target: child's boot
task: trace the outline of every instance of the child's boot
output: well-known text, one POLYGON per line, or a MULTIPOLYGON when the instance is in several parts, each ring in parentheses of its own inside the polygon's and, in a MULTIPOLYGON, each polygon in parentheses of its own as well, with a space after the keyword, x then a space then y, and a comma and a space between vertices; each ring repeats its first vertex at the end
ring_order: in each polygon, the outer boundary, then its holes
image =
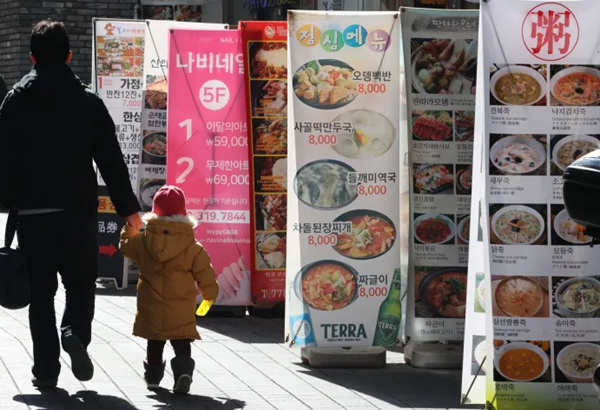
POLYGON ((144 370, 145 368, 144 376, 148 389, 154 389, 159 388, 160 383, 164 375, 165 365, 164 361, 159 365, 151 365, 144 359, 144 370))
POLYGON ((194 361, 191 357, 179 356, 175 356, 171 361, 171 365, 173 373, 175 383, 173 389, 173 393, 188 393, 192 382, 192 377, 195 365, 194 361))

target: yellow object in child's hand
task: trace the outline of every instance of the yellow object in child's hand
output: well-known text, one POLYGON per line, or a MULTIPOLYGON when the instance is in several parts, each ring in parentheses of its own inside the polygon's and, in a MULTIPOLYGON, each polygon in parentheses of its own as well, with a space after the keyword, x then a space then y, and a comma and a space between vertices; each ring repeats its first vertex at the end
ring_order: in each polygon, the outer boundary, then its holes
POLYGON ((207 314, 214 302, 214 300, 203 300, 198 308, 196 312, 196 315, 200 316, 204 316, 207 314))

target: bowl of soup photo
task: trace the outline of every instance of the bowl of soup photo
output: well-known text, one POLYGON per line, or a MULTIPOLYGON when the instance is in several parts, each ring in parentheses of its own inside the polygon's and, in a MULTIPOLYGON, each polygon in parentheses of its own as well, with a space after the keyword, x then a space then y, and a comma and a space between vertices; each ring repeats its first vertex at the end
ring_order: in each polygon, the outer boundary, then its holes
POLYGON ((502 244, 515 245, 530 245, 536 243, 545 231, 545 222, 541 214, 534 209, 526 206, 518 205, 510 205, 503 208, 496 212, 492 218, 492 230, 494 234, 502 244))
POLYGON ((562 349, 558 354, 556 360, 556 364, 558 368, 568 380, 574 383, 592 383, 594 371, 600 364, 600 346, 596 344, 583 342, 571 344, 562 349))
POLYGON ((597 105, 600 101, 600 70, 588 67, 576 67, 564 68, 552 77, 550 84, 550 90, 552 94, 561 105, 570 106, 584 106, 597 105))
POLYGON ((600 148, 600 141, 592 136, 588 135, 568 135, 568 136, 561 138, 554 146, 552 150, 552 160, 561 171, 563 171, 576 160, 600 148))
POLYGON ((490 149, 490 159, 495 168, 502 174, 509 175, 523 175, 530 174, 538 170, 546 162, 546 151, 544 146, 534 138, 521 135, 513 135, 504 137, 495 142, 490 149))
POLYGON ((508 380, 516 382, 528 382, 536 380, 547 372, 549 365, 549 359, 545 352, 538 346, 531 343, 523 342, 513 342, 504 345, 499 349, 494 356, 494 360, 495 368, 502 377, 508 380))
POLYGON ((591 277, 580 277, 569 279, 561 283, 557 288, 555 294, 555 300, 559 311, 562 316, 572 318, 592 318, 600 316, 600 281, 591 277))
POLYGON ((511 317, 532 317, 538 315, 544 306, 546 293, 542 287, 535 281, 529 277, 521 276, 509 276, 501 280, 495 290, 494 297, 496 304, 501 311, 503 315, 511 317))
POLYGON ((358 273, 350 266, 337 260, 322 260, 307 265, 296 275, 294 286, 296 295, 307 305, 314 309, 324 311, 332 311, 342 309, 354 302, 358 295, 358 273))
POLYGON ((547 83, 545 78, 538 71, 526 66, 511 65, 500 69, 493 74, 490 86, 492 94, 496 100, 507 105, 533 105, 540 101, 546 94, 547 83))
POLYGON ((388 252, 393 246, 395 242, 397 234, 396 229, 392 221, 386 216, 376 211, 359 209, 350 211, 341 215, 334 220, 334 222, 350 222, 352 227, 350 232, 340 232, 337 236, 337 242, 332 248, 341 255, 353 259, 364 260, 376 258, 388 252))
POLYGON ((419 292, 420 300, 424 302, 437 317, 460 318, 464 318, 466 313, 467 283, 467 274, 466 270, 458 268, 455 269, 449 268, 433 271, 423 278, 419 285, 419 292))
POLYGON ((166 134, 165 132, 152 132, 143 137, 142 144, 142 159, 143 163, 151 164, 164 165, 166 164, 167 145, 166 134))

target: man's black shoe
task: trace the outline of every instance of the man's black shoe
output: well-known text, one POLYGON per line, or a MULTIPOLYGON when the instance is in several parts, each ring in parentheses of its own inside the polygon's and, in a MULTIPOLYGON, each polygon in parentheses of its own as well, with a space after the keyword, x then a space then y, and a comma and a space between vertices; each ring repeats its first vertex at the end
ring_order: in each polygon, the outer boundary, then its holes
POLYGON ((62 348, 70 355, 71 361, 71 368, 74 375, 79 381, 87 381, 92 379, 94 371, 93 365, 85 347, 79 338, 71 332, 67 332, 62 335, 62 348))

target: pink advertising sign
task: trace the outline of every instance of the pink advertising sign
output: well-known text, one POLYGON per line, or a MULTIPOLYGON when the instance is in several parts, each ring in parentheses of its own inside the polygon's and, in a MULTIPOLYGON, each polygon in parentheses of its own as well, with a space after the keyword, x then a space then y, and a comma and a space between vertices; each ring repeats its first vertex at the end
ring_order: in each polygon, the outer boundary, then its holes
POLYGON ((223 305, 250 305, 250 275, 247 267, 250 261, 250 219, 249 162, 242 45, 240 32, 236 31, 225 31, 172 29, 170 33, 168 98, 168 118, 167 183, 181 187, 186 194, 188 211, 199 220, 199 224, 195 231, 196 237, 210 254, 221 289, 217 303, 223 305))

